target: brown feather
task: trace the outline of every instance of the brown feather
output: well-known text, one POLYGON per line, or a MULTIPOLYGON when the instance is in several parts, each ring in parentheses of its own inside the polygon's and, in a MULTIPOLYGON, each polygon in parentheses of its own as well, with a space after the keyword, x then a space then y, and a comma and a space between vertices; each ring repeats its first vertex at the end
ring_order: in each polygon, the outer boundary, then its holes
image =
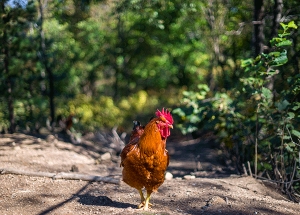
POLYGON ((123 181, 129 185, 137 189, 141 189, 145 187, 148 192, 156 191, 160 185, 164 182, 164 174, 166 170, 169 163, 169 156, 167 150, 165 149, 166 145, 166 138, 162 138, 162 137, 157 125, 157 122, 162 120, 158 117, 151 120, 143 129, 142 125, 141 127, 134 128, 131 136, 129 144, 126 145, 121 154, 121 165, 124 167, 122 172, 123 176, 123 181))

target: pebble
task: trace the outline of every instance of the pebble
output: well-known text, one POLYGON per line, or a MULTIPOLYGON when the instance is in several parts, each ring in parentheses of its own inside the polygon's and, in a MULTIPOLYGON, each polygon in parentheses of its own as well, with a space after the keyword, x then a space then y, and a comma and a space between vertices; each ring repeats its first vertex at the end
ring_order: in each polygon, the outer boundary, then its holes
POLYGON ((111 154, 108 152, 107 152, 102 155, 101 156, 101 160, 104 160, 102 161, 107 160, 111 159, 111 154))
POLYGON ((16 146, 12 149, 16 150, 20 150, 22 148, 20 146, 16 146))
POLYGON ((165 176, 165 180, 172 180, 173 179, 173 175, 169 172, 166 172, 165 176))
POLYGON ((50 143, 52 142, 56 142, 56 137, 55 136, 50 134, 50 135, 47 136, 46 141, 50 143))
POLYGON ((195 179, 196 177, 193 175, 185 175, 183 178, 187 180, 195 179))

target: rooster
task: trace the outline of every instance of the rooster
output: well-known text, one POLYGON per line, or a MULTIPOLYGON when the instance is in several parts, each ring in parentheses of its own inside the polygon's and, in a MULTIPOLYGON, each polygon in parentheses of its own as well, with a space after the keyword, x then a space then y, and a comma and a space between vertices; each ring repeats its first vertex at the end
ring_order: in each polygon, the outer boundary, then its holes
POLYGON ((163 184, 164 180, 164 174, 169 164, 169 157, 168 152, 166 149, 166 142, 167 138, 170 134, 170 128, 173 128, 173 119, 171 114, 168 110, 162 109, 162 111, 157 110, 155 118, 151 119, 149 123, 144 127, 139 122, 135 121, 132 133, 128 144, 124 148, 121 153, 121 165, 123 169, 122 173, 124 182, 130 186, 137 189, 141 198, 141 202, 138 206, 139 209, 147 210, 153 204, 149 203, 151 194, 159 188, 159 186, 163 184), (147 195, 145 199, 142 189, 146 188, 147 195))

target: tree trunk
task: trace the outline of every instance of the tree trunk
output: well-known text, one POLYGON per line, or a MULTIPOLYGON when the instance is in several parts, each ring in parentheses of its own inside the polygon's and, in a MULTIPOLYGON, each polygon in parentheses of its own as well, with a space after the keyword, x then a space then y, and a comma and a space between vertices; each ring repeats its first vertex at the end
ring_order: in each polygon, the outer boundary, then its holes
POLYGON ((15 132, 15 128, 16 126, 15 124, 14 109, 12 90, 12 82, 10 77, 8 77, 7 81, 7 85, 8 99, 7 97, 8 104, 9 116, 9 120, 10 124, 9 131, 11 134, 15 132))
POLYGON ((39 55, 43 64, 45 68, 46 74, 48 75, 49 87, 49 99, 50 111, 51 121, 51 125, 52 127, 55 121, 55 113, 54 94, 55 96, 54 87, 54 78, 52 70, 48 64, 47 56, 46 51, 46 46, 44 33, 43 28, 44 13, 43 8, 44 7, 42 4, 41 0, 38 0, 40 16, 40 26, 39 30, 40 38, 40 55, 39 55))
MULTIPOLYGON (((273 20, 271 35, 270 39, 277 37, 279 25, 280 25, 280 20, 282 16, 283 4, 283 0, 275 0, 274 3, 273 20)), ((275 78, 273 75, 268 81, 268 83, 266 87, 272 91, 273 93, 273 97, 274 103, 276 98, 275 99, 276 92, 275 94, 274 87, 275 78)))
POLYGON ((118 19, 117 27, 118 37, 118 47, 123 51, 120 53, 115 53, 117 57, 115 57, 115 74, 114 93, 114 100, 116 100, 119 98, 120 94, 119 89, 120 91, 120 83, 122 79, 121 77, 124 69, 124 64, 125 58, 124 60, 123 58, 123 62, 120 66, 120 62, 118 62, 118 57, 122 56, 124 58, 124 42, 125 40, 124 35, 123 22, 121 19, 121 15, 118 15, 117 19, 118 19))
MULTIPOLYGON (((10 133, 14 133, 15 131, 15 123, 13 97, 13 83, 11 75, 9 73, 9 51, 7 33, 6 29, 4 27, 3 31, 3 35, 4 55, 4 71, 6 78, 6 84, 7 96, 7 100, 9 116, 9 123, 10 121, 9 131, 10 133)), ((1 5, 1 10, 3 11, 5 10, 5 6, 3 1, 1 5)), ((9 21, 7 20, 3 20, 4 23, 6 23, 9 21)))
POLYGON ((256 56, 262 53, 263 51, 264 42, 265 36, 263 31, 264 29, 264 9, 263 0, 254 0, 254 32, 253 39, 254 55, 256 56))
POLYGON ((278 29, 280 24, 280 20, 282 16, 283 4, 283 0, 275 0, 274 3, 274 11, 272 30, 271 34, 271 38, 276 37, 278 33, 278 29))
POLYGON ((217 56, 219 52, 219 46, 218 39, 218 35, 216 35, 215 28, 215 22, 216 18, 215 18, 213 6, 217 3, 212 0, 207 1, 208 5, 205 12, 206 14, 206 18, 211 34, 210 36, 213 38, 210 45, 212 46, 211 62, 208 71, 209 73, 207 77, 207 82, 211 91, 214 91, 216 87, 216 83, 214 75, 214 69, 216 65, 217 67, 217 56))

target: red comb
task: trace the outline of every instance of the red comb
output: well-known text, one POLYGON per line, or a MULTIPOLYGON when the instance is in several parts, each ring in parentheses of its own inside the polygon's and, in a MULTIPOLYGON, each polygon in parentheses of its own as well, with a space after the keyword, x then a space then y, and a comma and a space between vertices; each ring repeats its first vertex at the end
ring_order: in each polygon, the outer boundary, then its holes
POLYGON ((156 116, 158 117, 163 116, 167 121, 168 119, 169 123, 173 124, 173 119, 171 114, 168 110, 163 108, 162 111, 157 110, 156 112, 156 116))

